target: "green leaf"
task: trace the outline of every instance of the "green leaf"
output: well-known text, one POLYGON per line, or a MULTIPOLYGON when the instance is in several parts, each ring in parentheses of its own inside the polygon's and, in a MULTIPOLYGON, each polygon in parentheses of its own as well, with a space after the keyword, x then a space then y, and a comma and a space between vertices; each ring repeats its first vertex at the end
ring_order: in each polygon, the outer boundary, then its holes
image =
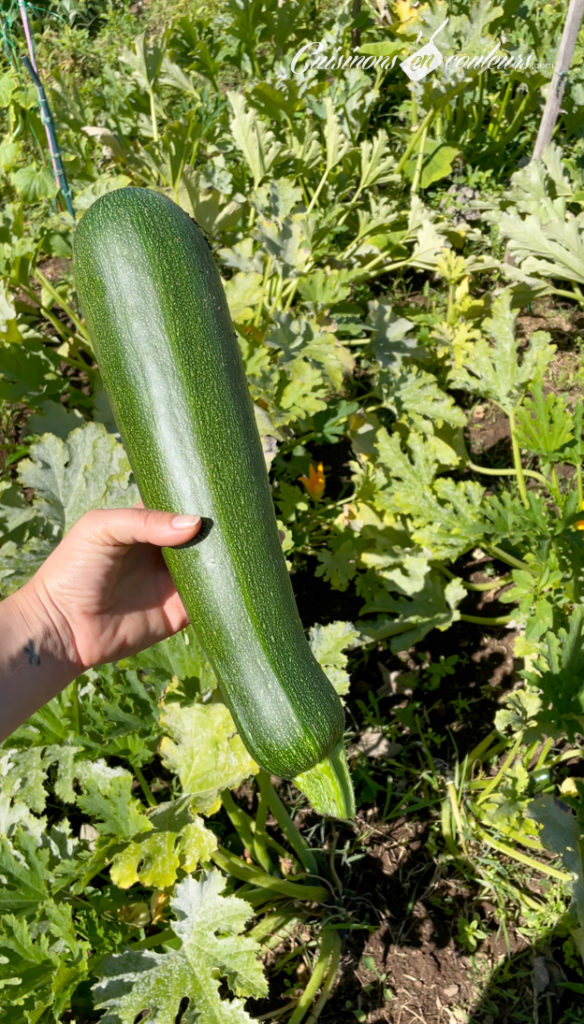
POLYGON ((114 857, 110 872, 113 883, 122 888, 128 888, 138 881, 147 887, 162 889, 171 887, 175 881, 180 862, 176 847, 176 833, 156 831, 137 838, 128 844, 124 849, 114 857))
MULTIPOLYGON (((469 503, 480 501, 482 490, 478 485, 455 484, 448 478, 434 480, 442 465, 457 465, 458 457, 451 447, 434 435, 425 436, 411 431, 407 438, 408 451, 404 453, 398 433, 389 434, 386 428, 379 428, 376 441, 380 460, 378 464, 383 467, 388 479, 387 485, 378 489, 373 498, 374 507, 380 511, 394 516, 410 516, 418 530, 427 530, 432 540, 432 529, 439 531, 441 540, 435 537, 432 548, 437 557, 444 557, 436 552, 442 540, 447 540, 452 512, 448 505, 463 507, 467 513, 464 521, 473 523, 473 536, 476 532, 476 505, 472 512, 469 503), (440 530, 440 519, 447 514, 449 518, 449 526, 440 530), (447 493, 451 484, 453 489, 447 493)), ((460 540, 456 540, 456 546, 460 547, 460 540)), ((457 527, 456 536, 461 536, 457 527)), ((428 543, 425 537, 422 545, 428 543)))
POLYGON ((161 725, 166 734, 160 744, 160 753, 165 766, 179 777, 183 792, 192 795, 194 809, 205 814, 211 814, 220 808, 220 794, 222 790, 235 788, 250 775, 258 772, 258 767, 246 750, 238 734, 228 709, 222 703, 204 704, 199 703, 184 707, 177 704, 164 703, 161 713, 161 725))
POLYGON ((563 396, 550 391, 544 395, 542 383, 538 382, 534 387, 532 396, 526 398, 516 414, 516 437, 520 446, 538 455, 547 463, 563 461, 563 450, 573 439, 573 413, 569 412, 563 396))
MULTIPOLYGON (((0 344, 0 399, 15 402, 22 400, 23 393, 27 395, 30 406, 37 407, 36 396, 43 394, 51 398, 58 398, 64 390, 64 381, 58 378, 59 357, 40 340, 30 337, 25 344, 0 344)), ((4 307, 4 313, 9 316, 11 312, 4 307)))
POLYGON ((550 536, 549 520, 544 497, 531 491, 528 492, 528 507, 524 506, 518 494, 503 490, 500 494, 487 495, 484 502, 484 513, 489 532, 498 543, 507 541, 515 550, 525 538, 546 538, 550 536))
POLYGON ((311 628, 309 634, 309 641, 312 652, 340 695, 347 694, 350 683, 350 677, 346 670, 348 662, 348 656, 344 653, 347 648, 353 648, 359 637, 359 632, 351 622, 336 621, 325 625, 316 625, 311 628))
POLYGON ((152 89, 158 77, 162 65, 164 54, 162 49, 156 45, 150 46, 146 43, 145 33, 141 33, 134 39, 132 48, 125 48, 120 55, 120 59, 132 68, 132 74, 141 87, 147 89, 152 89))
POLYGON ((207 864, 210 860, 213 853, 218 848, 218 840, 214 833, 206 827, 202 818, 196 814, 193 820, 186 825, 181 832, 179 842, 181 866, 188 873, 192 872, 200 864, 207 864))
POLYGON ((17 88, 18 82, 14 73, 9 72, 0 76, 0 108, 7 108, 10 104, 12 95, 16 88, 17 88))
POLYGON ((47 167, 36 168, 32 165, 13 172, 11 176, 12 184, 24 202, 34 204, 46 199, 54 198, 59 191, 52 171, 47 167))
POLYGON ((466 414, 455 402, 453 398, 440 388, 434 376, 416 366, 409 366, 394 374, 388 373, 383 376, 385 400, 388 407, 394 411, 398 421, 408 424, 415 430, 420 430, 424 433, 435 433, 441 429, 444 424, 460 429, 466 425, 466 414))
POLYGON ((134 781, 132 774, 121 767, 110 767, 102 758, 94 761, 84 760, 73 765, 73 776, 81 784, 82 792, 77 799, 78 806, 86 813, 91 816, 95 825, 102 834, 118 837, 132 837, 139 833, 150 830, 152 826, 141 803, 131 794, 134 781))
POLYGON ((4 173, 10 171, 17 161, 20 154, 20 143, 9 139, 4 139, 0 145, 0 167, 4 173))
POLYGON ((280 270, 283 276, 292 277, 297 274, 305 272, 311 258, 310 245, 305 232, 305 217, 302 213, 289 216, 283 220, 270 219, 263 217, 258 217, 256 224, 255 234, 264 250, 270 254, 275 264, 280 270))
POLYGON ((436 560, 453 560, 479 543, 485 534, 484 518, 481 512, 481 508, 484 491, 481 485, 473 481, 456 481, 449 477, 441 477, 435 481, 433 491, 426 495, 425 524, 412 528, 412 538, 436 560))
POLYGON ((241 999, 220 998, 219 980, 223 978, 238 997, 260 997, 266 994, 267 986, 259 960, 260 947, 255 941, 241 934, 252 913, 249 904, 236 896, 222 897, 226 881, 218 871, 212 871, 199 882, 188 876, 177 887, 170 905, 176 917, 170 924, 181 943, 179 949, 163 954, 146 951, 124 953, 104 959, 100 967, 101 980, 93 989, 96 1007, 106 1011, 100 1019, 101 1024, 132 1024, 147 1009, 149 1019, 158 1024, 174 1024, 184 999, 189 999, 181 1018, 183 1024, 252 1024, 241 999))
POLYGON ((311 271, 309 275, 299 279, 299 291, 302 297, 308 302, 324 306, 330 306, 343 302, 351 293, 350 281, 352 276, 350 271, 336 268, 326 268, 318 267, 311 271))
POLYGON ((543 224, 551 220, 564 221, 566 217, 566 200, 576 199, 576 195, 567 176, 565 159, 559 146, 550 143, 545 149, 541 159, 532 160, 513 174, 510 186, 504 194, 504 199, 510 203, 517 213, 535 215, 543 224))
POLYGON ((149 812, 148 817, 152 830, 136 837, 122 850, 115 854, 110 872, 112 880, 118 887, 125 889, 139 882, 146 886, 160 889, 169 888, 175 883, 179 868, 190 874, 201 863, 208 863, 218 844, 217 837, 205 824, 201 817, 191 812, 192 798, 189 793, 176 800, 158 805, 149 812))
POLYGON ((244 323, 253 319, 257 307, 262 301, 264 297, 263 280, 263 275, 257 272, 241 272, 233 275, 230 279, 223 282, 231 316, 234 321, 244 323))
POLYGON ((19 481, 22 486, 35 489, 34 508, 51 522, 57 524, 64 534, 89 509, 100 508, 130 507, 139 499, 137 487, 130 483, 131 470, 127 456, 121 444, 98 423, 89 423, 73 431, 65 442, 51 434, 46 434, 30 448, 30 457, 19 462, 19 481))
MULTIPOLYGON (((427 138, 425 142, 420 181, 420 188, 427 188, 435 182, 449 176, 452 171, 452 165, 454 161, 460 154, 460 150, 440 141, 427 138)), ((415 175, 420 151, 416 149, 405 164, 404 174, 411 181, 415 175)))
MULTIPOLYGON (((160 80, 161 84, 172 86, 184 94, 189 98, 190 102, 194 107, 193 98, 197 99, 198 95, 197 90, 194 83, 186 72, 176 63, 164 56, 162 60, 161 67, 160 80)), ((151 68, 154 63, 151 59, 151 68)))
MULTIPOLYGON (((371 300, 368 305, 369 310, 367 319, 372 328, 371 345, 377 363, 381 370, 391 369, 396 370, 400 369, 405 359, 415 358, 420 352, 416 345, 416 339, 411 333, 414 327, 413 322, 398 316, 394 313, 391 304, 376 300, 371 300)), ((381 377, 382 393, 386 396, 389 392, 391 378, 386 375, 381 377)))
POLYGON ((540 696, 541 708, 537 721, 540 730, 551 736, 561 736, 566 734, 569 741, 575 742, 584 729, 584 611, 579 607, 572 612, 568 628, 548 631, 540 648, 541 652, 533 667, 533 671, 525 671, 524 676, 540 696))
POLYGON ((361 142, 360 149, 361 169, 359 187, 361 189, 369 188, 373 185, 389 181, 396 173, 397 161, 390 151, 390 143, 387 133, 381 128, 371 140, 365 139, 361 142))
MULTIPOLYGON (((40 935, 36 941, 32 937, 27 921, 8 914, 3 916, 0 926, 0 990, 10 992, 12 1002, 21 1007, 31 992, 39 993, 39 989, 50 986, 50 982, 57 966, 55 960, 50 956, 48 935, 40 935)), ((0 1006, 0 1020, 5 1019, 0 1006)), ((46 1001, 47 993, 43 992, 46 1001)))
POLYGON ((515 213, 503 213, 498 221, 501 234, 508 239, 508 248, 510 253, 520 265, 521 271, 528 276, 533 275, 546 278, 567 280, 580 284, 584 284, 584 214, 573 219, 555 220, 543 224, 536 216, 532 215, 522 218, 515 213))
POLYGON ((445 587, 443 577, 438 572, 430 571, 425 578, 423 588, 410 598, 393 597, 389 594, 379 597, 362 609, 362 614, 382 613, 374 620, 359 620, 356 624, 361 633, 375 640, 380 640, 391 636, 390 646, 393 653, 407 649, 420 641, 430 630, 437 628, 443 631, 459 618, 458 606, 467 593, 466 589, 458 579, 451 580, 445 587))
POLYGON ((288 118, 292 118, 300 102, 298 90, 294 81, 289 78, 278 88, 270 83, 261 81, 254 84, 251 90, 255 105, 269 120, 284 112, 288 118))
POLYGON ((291 379, 286 376, 278 396, 278 403, 282 410, 289 412, 291 416, 300 419, 318 412, 326 407, 325 397, 327 393, 327 389, 320 371, 316 368, 304 357, 299 356, 286 366, 291 379))
POLYGON ((282 222, 292 214, 295 207, 299 206, 303 200, 302 190, 291 178, 280 177, 265 182, 254 190, 251 200, 255 208, 265 216, 282 222))
POLYGON ((433 221, 431 211, 426 208, 417 195, 413 195, 408 227, 408 238, 414 239, 414 246, 408 262, 417 267, 427 270, 435 270, 438 259, 443 249, 447 247, 446 237, 439 230, 433 221))
POLYGON ((163 678, 169 679, 176 677, 183 682, 191 679, 197 681, 198 689, 201 694, 216 688, 217 684, 215 675, 203 650, 192 626, 187 628, 131 657, 118 662, 118 668, 124 669, 128 667, 144 671, 155 671, 163 678))
POLYGON ((512 293, 507 290, 494 300, 491 317, 485 321, 484 328, 495 340, 491 346, 484 337, 474 342, 470 353, 466 355, 461 366, 454 366, 450 373, 450 381, 453 385, 491 399, 508 414, 512 413, 524 393, 536 378, 540 377, 555 352, 555 346, 549 344, 549 334, 539 331, 531 335, 520 363, 519 357, 520 347, 515 338, 515 325, 517 314, 511 310, 512 293))
POLYGON ((24 831, 19 834, 19 851, 17 852, 5 836, 0 836, 0 874, 5 880, 0 890, 0 912, 34 913, 39 905, 47 900, 49 895, 47 885, 48 877, 47 864, 49 855, 47 850, 37 849, 35 838, 24 831))
POLYGON ((327 171, 332 170, 343 158, 349 151, 351 147, 350 141, 344 134, 341 129, 339 121, 331 96, 327 95, 324 99, 324 105, 326 113, 326 119, 324 128, 324 132, 326 149, 326 167, 327 171))
POLYGON ((3 914, 0 924, 0 989, 11 997, 0 1006, 0 1021, 10 1024, 18 1024, 22 1021, 37 1021, 50 1018, 41 1016, 50 1006, 52 1010, 50 1019, 57 1020, 68 1005, 71 995, 86 973, 88 943, 76 937, 71 907, 59 905, 50 900, 43 908, 40 920, 32 925, 24 919, 11 914, 3 914), (19 1007, 14 1013, 13 1006, 19 1007))
POLYGON ((39 815, 44 811, 46 803, 45 784, 49 765, 54 761, 50 748, 33 747, 26 749, 8 748, 4 747, 0 752, 0 791, 4 797, 17 800, 39 815))
POLYGON ((526 689, 519 689, 507 696, 504 701, 505 706, 498 711, 495 716, 495 726, 499 732, 504 733, 509 729, 515 734, 531 729, 536 725, 541 706, 541 699, 539 695, 526 689))
POLYGON ((355 543, 353 538, 346 539, 342 535, 337 538, 331 539, 327 548, 323 549, 318 552, 319 565, 316 570, 316 576, 324 578, 335 589, 341 591, 346 590, 349 584, 355 577, 357 570, 355 554, 355 543))
POLYGON ((566 806, 550 794, 543 794, 529 804, 528 814, 542 826, 540 837, 545 847, 552 852, 561 856, 564 866, 573 876, 572 892, 573 896, 572 911, 579 924, 580 929, 584 929, 584 841, 581 830, 581 820, 566 806))
POLYGON ((253 176, 254 186, 258 186, 262 180, 269 172, 278 158, 282 150, 282 145, 275 138, 272 132, 265 127, 258 118, 255 110, 248 108, 243 93, 228 91, 227 96, 232 108, 234 116, 230 121, 230 126, 234 141, 243 154, 253 176))

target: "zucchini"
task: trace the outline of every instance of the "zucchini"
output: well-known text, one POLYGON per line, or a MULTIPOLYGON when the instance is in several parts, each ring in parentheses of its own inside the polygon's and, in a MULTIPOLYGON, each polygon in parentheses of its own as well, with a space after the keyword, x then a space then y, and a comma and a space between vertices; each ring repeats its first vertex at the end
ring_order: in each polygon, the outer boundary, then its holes
POLYGON ((80 221, 74 239, 74 279, 105 386, 145 507, 202 515, 203 527, 193 542, 162 552, 187 612, 217 676, 221 692, 248 750, 263 769, 284 778, 296 779, 320 812, 348 818, 353 815, 353 796, 342 743, 344 715, 340 699, 308 647, 281 548, 265 464, 243 366, 222 284, 208 245, 196 223, 170 199, 152 190, 129 186, 104 195, 93 204, 80 221))

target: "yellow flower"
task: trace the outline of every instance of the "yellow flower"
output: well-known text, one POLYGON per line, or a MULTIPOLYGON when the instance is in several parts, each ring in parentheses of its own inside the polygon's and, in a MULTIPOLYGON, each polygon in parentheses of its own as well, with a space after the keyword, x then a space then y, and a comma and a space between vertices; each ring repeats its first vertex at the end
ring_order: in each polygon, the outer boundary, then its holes
POLYGON ((320 500, 323 495, 325 487, 325 477, 323 469, 323 464, 319 463, 316 470, 312 464, 310 464, 308 477, 303 475, 298 478, 304 485, 310 496, 315 500, 320 500))
MULTIPOLYGON (((580 520, 575 523, 575 525, 576 529, 580 530, 584 530, 584 520, 580 520)), ((582 510, 584 510, 584 503, 582 503, 581 506, 582 510)))

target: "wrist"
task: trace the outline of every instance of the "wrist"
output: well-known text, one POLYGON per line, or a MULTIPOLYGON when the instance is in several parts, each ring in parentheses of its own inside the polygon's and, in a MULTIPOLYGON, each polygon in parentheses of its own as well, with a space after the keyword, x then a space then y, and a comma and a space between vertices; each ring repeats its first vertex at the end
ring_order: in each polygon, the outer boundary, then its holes
POLYGON ((37 575, 33 577, 21 588, 11 596, 28 636, 28 641, 34 649, 28 655, 33 659, 43 657, 46 665, 51 664, 54 674, 63 678, 63 686, 68 684, 82 672, 84 667, 81 662, 72 632, 65 617, 52 600, 41 578, 37 575))
POLYGON ((41 589, 30 582, 1 602, 0 610, 0 741, 5 739, 40 707, 55 696, 79 675, 82 669, 72 647, 72 640, 57 611, 41 598, 41 589))

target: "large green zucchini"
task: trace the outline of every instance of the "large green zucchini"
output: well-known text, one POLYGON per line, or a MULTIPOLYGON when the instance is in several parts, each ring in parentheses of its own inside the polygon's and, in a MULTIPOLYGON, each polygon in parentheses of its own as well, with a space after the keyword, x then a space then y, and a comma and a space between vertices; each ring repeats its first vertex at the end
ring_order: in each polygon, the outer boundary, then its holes
POLYGON ((130 187, 100 197, 81 219, 74 240, 74 279, 106 389, 145 507, 202 515, 205 527, 194 541, 179 548, 164 548, 164 557, 193 624, 218 677, 222 693, 246 745, 256 761, 268 771, 285 778, 301 777, 313 802, 344 817, 352 813, 351 794, 342 745, 344 715, 339 697, 313 656, 303 632, 282 552, 262 451, 244 371, 222 284, 208 245, 198 226, 172 201, 152 190, 130 187), (318 797, 323 786, 333 798, 318 797))

